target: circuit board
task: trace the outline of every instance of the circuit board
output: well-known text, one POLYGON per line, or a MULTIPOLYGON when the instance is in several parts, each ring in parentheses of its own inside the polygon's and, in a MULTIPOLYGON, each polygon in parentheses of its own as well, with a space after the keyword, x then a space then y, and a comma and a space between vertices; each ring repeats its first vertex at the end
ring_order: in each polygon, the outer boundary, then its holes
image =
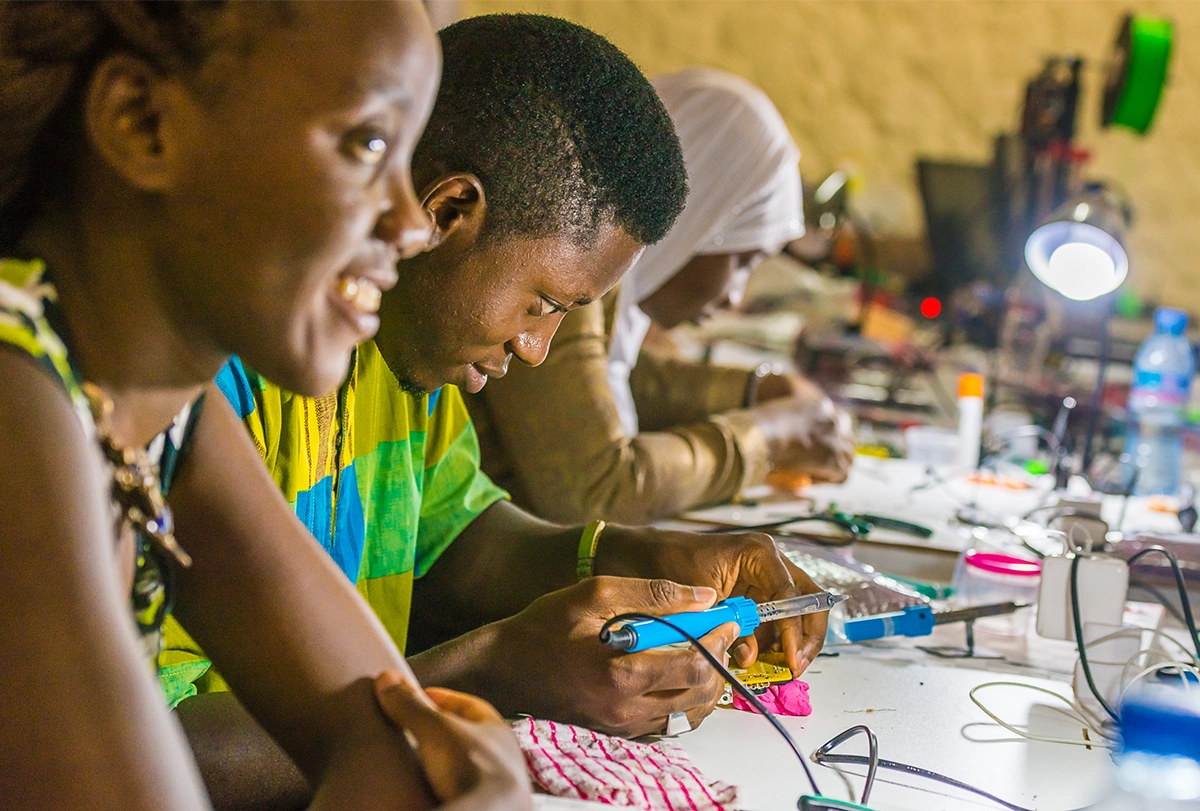
MULTIPOLYGON (((763 653, 749 668, 730 668, 730 672, 744 685, 756 694, 764 693, 770 684, 785 683, 793 680, 792 671, 785 665, 783 653, 763 653)), ((732 703, 732 688, 726 683, 724 694, 718 703, 725 705, 732 703)))

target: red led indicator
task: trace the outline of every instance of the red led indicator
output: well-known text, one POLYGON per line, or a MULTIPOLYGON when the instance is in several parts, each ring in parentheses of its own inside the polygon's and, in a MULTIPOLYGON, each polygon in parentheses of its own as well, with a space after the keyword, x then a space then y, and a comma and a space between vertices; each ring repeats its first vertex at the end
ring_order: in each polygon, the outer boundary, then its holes
POLYGON ((923 300, 920 305, 920 311, 923 316, 930 319, 936 318, 941 313, 942 305, 938 299, 933 297, 928 297, 923 300))

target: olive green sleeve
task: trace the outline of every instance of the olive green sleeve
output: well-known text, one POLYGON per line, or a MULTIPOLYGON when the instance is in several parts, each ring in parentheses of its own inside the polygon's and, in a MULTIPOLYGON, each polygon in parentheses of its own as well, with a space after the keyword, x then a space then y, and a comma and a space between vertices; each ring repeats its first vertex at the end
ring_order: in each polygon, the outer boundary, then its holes
POLYGON ((630 378, 630 384, 642 431, 655 431, 706 419, 712 415, 743 408, 754 377, 753 372, 733 368, 687 362, 661 357, 643 348, 630 378))

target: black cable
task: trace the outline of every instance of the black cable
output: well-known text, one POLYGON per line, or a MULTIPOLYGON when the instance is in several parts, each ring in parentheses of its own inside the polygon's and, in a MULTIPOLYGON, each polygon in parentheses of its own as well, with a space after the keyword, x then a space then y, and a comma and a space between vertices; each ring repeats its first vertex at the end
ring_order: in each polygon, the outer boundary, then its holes
POLYGON ((1180 610, 1176 608, 1169 598, 1153 586, 1140 580, 1136 580, 1131 577, 1130 584, 1131 588, 1137 588, 1149 593, 1168 613, 1182 625, 1186 626, 1186 620, 1180 610))
MULTIPOLYGON (((974 786, 923 768, 888 760, 878 760, 878 766, 890 770, 904 772, 948 785, 983 797, 1011 811, 1035 811, 1007 801, 974 786)), ((869 765, 869 757, 858 755, 840 755, 824 754, 816 761, 823 765, 827 763, 836 763, 856 765, 869 765)))
POLYGON ((868 740, 868 754, 867 758, 868 770, 859 804, 866 805, 875 781, 877 768, 879 764, 878 743, 875 733, 868 727, 864 725, 856 725, 845 730, 821 746, 813 755, 814 760, 820 764, 824 756, 828 755, 830 751, 856 734, 865 734, 868 740))
MULTIPOLYGON (((1118 715, 1102 696, 1095 683, 1087 657, 1086 646, 1084 640, 1078 594, 1078 568, 1082 559, 1081 554, 1075 554, 1071 561, 1070 576, 1070 594, 1075 640, 1079 651, 1080 663, 1087 684, 1093 695, 1113 721, 1119 721, 1118 715)), ((1126 561, 1131 567, 1141 557, 1156 552, 1163 554, 1172 566, 1180 596, 1185 623, 1190 634, 1198 656, 1200 656, 1200 641, 1181 569, 1175 556, 1164 547, 1156 545, 1139 551, 1126 561)))
POLYGON ((1089 476, 1089 470, 1094 459, 1093 452, 1095 435, 1101 421, 1103 409, 1103 395, 1107 368, 1110 362, 1111 348, 1111 336, 1109 332, 1109 324, 1112 317, 1113 307, 1112 303, 1106 303, 1101 324, 1100 347, 1096 385, 1093 391, 1085 433, 1084 449, 1081 464, 1081 473, 1087 480, 1089 476))
POLYGON ((819 796, 821 793, 805 758, 794 740, 772 712, 767 709, 750 690, 743 685, 695 636, 665 618, 637 612, 631 612, 615 616, 604 623, 599 633, 599 639, 602 644, 607 644, 612 626, 618 623, 639 620, 650 620, 658 622, 675 631, 690 642, 731 686, 735 690, 754 707, 756 711, 768 720, 779 734, 783 737, 798 759, 803 769, 814 794, 819 796))
POLYGON ((1013 532, 1012 534, 1024 548, 1032 554, 1039 560, 1044 560, 1046 556, 1046 553, 1029 543, 1027 539, 1013 532))
POLYGON ((1069 581, 1070 594, 1074 633, 1080 659, 1080 664, 1089 688, 1101 706, 1113 721, 1119 721, 1119 717, 1102 695, 1095 684, 1087 657, 1086 646, 1084 641, 1078 595, 1078 568, 1083 556, 1079 554, 1075 554, 1071 561, 1069 581))
MULTIPOLYGON (((919 776, 979 795, 1013 811, 1034 811, 1003 800, 983 790, 957 780, 923 768, 878 758, 877 741, 873 732, 867 727, 859 725, 846 730, 814 752, 814 760, 821 765, 828 763, 844 763, 868 766, 868 774, 861 805, 865 803, 874 782, 874 774, 876 766, 919 776), (843 755, 829 754, 828 750, 853 736, 861 728, 868 736, 869 756, 843 755)), ((624 622, 646 620, 659 622, 682 636, 726 679, 730 686, 751 704, 775 729, 785 740, 799 760, 818 803, 822 796, 806 760, 795 741, 775 716, 693 635, 665 618, 637 612, 615 615, 604 623, 599 633, 599 641, 606 645, 613 625, 624 622)))
POLYGON ((1160 545, 1153 545, 1141 550, 1129 558, 1127 562, 1131 568, 1137 560, 1156 551, 1166 557, 1172 568, 1180 598, 1181 606, 1184 616, 1184 621, 1191 636, 1197 655, 1200 656, 1200 634, 1198 634, 1183 574, 1177 559, 1171 551, 1160 545))

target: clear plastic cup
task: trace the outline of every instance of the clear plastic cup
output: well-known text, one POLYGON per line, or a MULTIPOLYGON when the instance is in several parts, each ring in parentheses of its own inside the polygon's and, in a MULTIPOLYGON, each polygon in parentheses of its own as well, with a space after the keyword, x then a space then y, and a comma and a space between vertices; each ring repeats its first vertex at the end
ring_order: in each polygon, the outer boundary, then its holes
MULTIPOLYGON (((1037 602, 1042 563, 999 553, 969 549, 961 556, 957 566, 954 581, 954 604, 959 607, 986 605, 1010 601, 1031 606, 1037 602)), ((1028 627, 1030 611, 1023 610, 1013 614, 976 620, 977 626, 999 634, 1022 635, 1028 627)))

